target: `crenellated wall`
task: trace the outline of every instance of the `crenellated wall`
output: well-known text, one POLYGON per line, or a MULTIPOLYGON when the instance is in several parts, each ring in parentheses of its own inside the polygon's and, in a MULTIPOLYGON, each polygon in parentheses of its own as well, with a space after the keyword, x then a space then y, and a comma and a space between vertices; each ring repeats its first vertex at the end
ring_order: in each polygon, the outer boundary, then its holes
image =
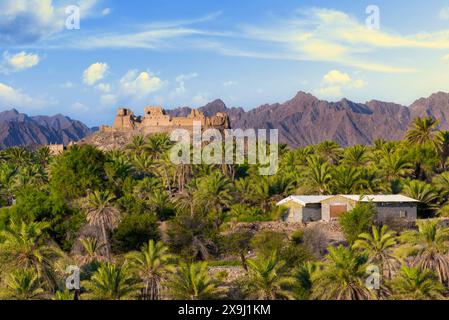
POLYGON ((228 129, 230 126, 228 115, 224 113, 218 113, 214 116, 210 117, 206 117, 203 113, 195 109, 186 117, 172 117, 166 113, 162 107, 158 106, 149 106, 144 108, 144 114, 143 118, 139 116, 135 116, 131 109, 123 108, 118 109, 114 122, 112 126, 100 126, 99 130, 102 132, 126 131, 140 131, 145 134, 161 132, 169 132, 174 129, 181 128, 191 130, 195 121, 201 123, 202 129, 212 128, 223 129, 228 129))

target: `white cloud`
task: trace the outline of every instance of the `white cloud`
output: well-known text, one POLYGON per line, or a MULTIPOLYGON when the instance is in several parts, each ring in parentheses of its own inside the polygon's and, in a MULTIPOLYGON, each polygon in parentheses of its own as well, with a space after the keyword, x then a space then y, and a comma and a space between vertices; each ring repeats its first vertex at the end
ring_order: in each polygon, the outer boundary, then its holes
POLYGON ((70 89, 76 86, 70 81, 68 81, 60 85, 60 87, 66 89, 70 89))
POLYGON ((443 20, 449 20, 449 7, 445 7, 441 9, 439 13, 439 18, 443 20))
POLYGON ((332 70, 323 77, 323 82, 330 84, 339 84, 344 85, 349 83, 352 81, 349 75, 346 73, 341 72, 337 70, 332 70))
POLYGON ((105 74, 109 68, 107 64, 105 63, 100 63, 98 62, 91 65, 84 71, 83 76, 83 82, 88 85, 93 85, 97 82, 104 78, 105 74))
POLYGON ((90 110, 89 107, 88 107, 83 104, 79 102, 75 102, 71 107, 72 110, 78 113, 85 113, 89 111, 90 110))
POLYGON ((38 109, 50 106, 56 104, 56 101, 52 99, 47 99, 39 97, 32 97, 24 93, 20 90, 12 87, 0 82, 0 104, 4 107, 11 108, 9 107, 28 109, 38 109))
POLYGON ((96 87, 98 90, 104 93, 109 93, 111 91, 111 87, 110 84, 106 83, 99 83, 96 87))
POLYGON ((317 94, 322 97, 333 98, 342 97, 345 90, 360 89, 366 86, 365 81, 360 79, 353 80, 349 74, 342 72, 338 70, 332 70, 322 77, 322 87, 316 90, 317 94))
POLYGON ((225 81, 223 84, 223 86, 227 87, 231 86, 235 86, 239 83, 238 82, 230 80, 229 81, 225 81))
POLYGON ((106 8, 102 10, 102 15, 105 16, 109 15, 112 11, 111 8, 106 8))
POLYGON ((178 75, 175 79, 177 86, 170 94, 170 98, 174 98, 175 96, 179 96, 184 94, 188 91, 187 90, 185 85, 186 81, 196 78, 199 75, 195 72, 188 74, 184 74, 178 75))
POLYGON ((106 106, 116 106, 116 105, 118 101, 118 96, 113 94, 105 94, 100 97, 100 101, 101 105, 106 106))
POLYGON ((209 102, 210 100, 209 95, 205 93, 200 93, 196 95, 192 98, 192 103, 196 106, 203 106, 209 102))
POLYGON ((86 18, 90 16, 99 0, 80 0, 69 3, 65 1, 39 0, 0 0, 0 43, 17 44, 31 43, 53 35, 65 29, 66 16, 65 9, 68 4, 74 4, 79 6, 81 17, 86 18))
POLYGON ((10 54, 7 50, 3 54, 3 59, 0 65, 0 72, 5 73, 16 72, 24 70, 31 68, 35 66, 39 63, 40 59, 39 55, 30 53, 26 53, 24 50, 16 54, 10 54))
POLYGON ((121 92, 123 95, 132 96, 136 98, 141 98, 146 96, 151 93, 159 90, 162 86, 162 80, 156 76, 152 75, 147 72, 139 72, 136 70, 130 70, 121 78, 120 83, 121 92))

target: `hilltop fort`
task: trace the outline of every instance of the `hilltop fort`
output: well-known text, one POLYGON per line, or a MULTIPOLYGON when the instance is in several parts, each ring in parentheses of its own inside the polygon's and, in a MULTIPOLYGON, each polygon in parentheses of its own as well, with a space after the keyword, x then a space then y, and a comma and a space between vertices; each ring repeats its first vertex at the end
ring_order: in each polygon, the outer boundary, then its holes
POLYGON ((117 114, 113 123, 112 126, 100 126, 99 131, 102 132, 137 132, 145 135, 150 134, 163 132, 168 133, 175 129, 181 128, 183 129, 192 130, 194 122, 200 122, 203 129, 214 128, 221 130, 228 129, 230 128, 229 118, 227 114, 220 112, 213 116, 209 117, 205 116, 201 111, 194 109, 191 112, 187 117, 178 117, 167 114, 163 108, 159 106, 149 106, 144 108, 144 117, 135 115, 132 110, 125 108, 118 109, 117 114))

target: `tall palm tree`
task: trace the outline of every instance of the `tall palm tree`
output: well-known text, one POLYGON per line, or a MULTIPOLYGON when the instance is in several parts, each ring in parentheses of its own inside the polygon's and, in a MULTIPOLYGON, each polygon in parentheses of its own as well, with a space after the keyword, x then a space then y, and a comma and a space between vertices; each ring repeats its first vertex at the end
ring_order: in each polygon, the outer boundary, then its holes
POLYGON ((294 288, 293 287, 294 298, 298 300, 305 300, 309 299, 312 291, 313 286, 313 282, 312 280, 314 275, 319 269, 319 264, 315 262, 308 261, 302 265, 295 271, 294 276, 296 282, 294 288))
POLYGON ((174 273, 172 278, 168 283, 168 293, 171 298, 182 300, 201 300, 215 298, 217 293, 216 285, 212 278, 208 275, 207 265, 204 261, 200 263, 190 263, 192 264, 181 263, 176 273, 174 273))
POLYGON ((406 300, 431 300, 444 298, 443 294, 445 289, 443 285, 437 281, 436 276, 429 270, 403 266, 398 276, 390 283, 393 290, 393 297, 397 299, 406 300))
POLYGON ((392 254, 392 250, 397 243, 397 238, 395 232, 387 228, 389 227, 385 225, 381 227, 372 226, 372 233, 363 233, 359 235, 359 239, 357 239, 351 248, 360 250, 368 256, 368 262, 379 266, 386 277, 390 279, 399 262, 397 258, 392 254))
POLYGON ((430 220, 418 223, 418 230, 410 230, 403 233, 400 237, 401 241, 411 246, 411 254, 413 254, 412 267, 418 267, 423 270, 426 269, 432 270, 437 275, 440 282, 448 284, 449 280, 449 259, 448 254, 449 232, 449 228, 440 226, 438 220, 430 220))
POLYGON ((31 269, 35 270, 39 278, 43 279, 46 287, 50 290, 54 290, 57 286, 57 282, 54 270, 54 261, 58 258, 63 256, 62 251, 55 245, 50 243, 47 239, 44 232, 50 225, 44 222, 33 222, 27 223, 23 221, 17 222, 13 220, 6 228, 0 231, 0 259, 3 265, 7 270, 24 269, 31 269))
POLYGON ((169 150, 172 145, 172 143, 168 135, 164 133, 157 133, 147 137, 146 143, 145 146, 145 151, 148 152, 153 159, 159 159, 165 152, 169 150))
POLYGON ((353 166, 358 167, 363 166, 367 164, 369 160, 368 149, 366 146, 360 145, 356 145, 351 147, 346 148, 344 153, 343 160, 344 164, 348 166, 353 166))
POLYGON ((317 154, 331 164, 334 164, 338 162, 341 156, 342 152, 342 148, 334 141, 330 140, 326 140, 315 146, 316 154, 317 154))
POLYGON ((86 238, 80 239, 80 241, 83 247, 84 253, 84 254, 77 257, 76 260, 82 265, 86 265, 95 262, 100 262, 105 261, 106 258, 100 253, 101 250, 104 246, 104 244, 100 244, 96 238, 88 237, 86 238))
POLYGON ((31 269, 16 269, 9 274, 6 280, 6 288, 2 289, 0 294, 1 294, 2 299, 25 300, 29 300, 38 299, 43 297, 44 291, 42 287, 40 282, 39 277, 35 270, 31 269))
POLYGON ((445 131, 438 131, 435 141, 435 146, 437 150, 440 157, 440 165, 441 169, 445 170, 446 168, 446 163, 448 159, 449 155, 449 131, 447 130, 445 131))
POLYGON ((311 298, 315 299, 334 300, 362 300, 374 298, 374 295, 367 287, 365 283, 366 276, 366 268, 367 256, 350 249, 344 247, 341 245, 338 247, 329 247, 329 252, 326 258, 327 261, 322 270, 316 272, 312 278, 313 286, 311 298))
POLYGON ((436 188, 440 189, 442 194, 446 196, 448 196, 449 194, 449 172, 443 172, 442 174, 435 176, 432 180, 433 186, 434 184, 436 188))
POLYGON ((247 264, 249 268, 248 273, 249 277, 248 282, 250 293, 252 295, 257 299, 266 300, 273 300, 279 298, 290 299, 293 297, 292 293, 285 289, 287 288, 285 287, 294 285, 295 279, 291 277, 284 276, 283 270, 285 265, 284 261, 278 259, 275 253, 268 259, 262 257, 255 259, 248 259, 247 264))
POLYGON ((136 284, 136 282, 129 270, 127 264, 120 265, 116 265, 109 263, 102 264, 92 276, 90 280, 82 282, 82 286, 87 289, 87 293, 83 295, 89 299, 110 300, 119 300, 130 299, 136 296, 140 286, 136 284))
POLYGON ((229 207, 231 203, 233 198, 232 193, 232 189, 233 185, 229 179, 218 171, 214 171, 211 175, 201 178, 198 182, 198 189, 195 195, 199 203, 201 203, 204 207, 209 209, 213 214, 215 218, 215 222, 217 227, 221 224, 223 218, 222 215, 224 208, 229 207))
POLYGON ((409 180, 405 182, 403 191, 406 195, 423 203, 431 207, 433 205, 437 202, 438 198, 438 194, 436 191, 434 186, 423 181, 415 180, 409 180))
POLYGON ((333 170, 332 175, 332 183, 335 193, 342 194, 353 194, 357 192, 360 188, 363 182, 361 178, 361 171, 356 167, 338 166, 333 170))
POLYGON ((423 145, 433 141, 434 139, 436 127, 438 125, 438 121, 432 117, 427 117, 423 118, 415 118, 412 123, 411 127, 408 131, 406 135, 406 139, 409 143, 414 144, 423 145))
POLYGON ((389 182, 402 177, 411 172, 410 166, 412 166, 405 157, 398 153, 386 153, 381 159, 379 164, 380 168, 387 180, 389 182))
POLYGON ((306 179, 313 189, 321 194, 326 194, 329 190, 329 184, 331 180, 331 172, 329 164, 327 162, 323 162, 320 158, 313 156, 308 158, 307 163, 308 161, 308 169, 306 175, 306 179))
POLYGON ((113 229, 118 225, 120 218, 120 211, 112 205, 112 201, 116 198, 113 194, 108 191, 101 192, 99 191, 95 191, 88 196, 86 207, 87 216, 86 218, 89 224, 100 228, 102 233, 103 241, 105 248, 107 257, 110 258, 110 245, 108 236, 108 232, 113 229))
POLYGON ((139 275, 140 279, 144 282, 144 286, 142 294, 144 299, 157 300, 161 298, 161 286, 163 281, 167 280, 169 274, 173 272, 174 268, 170 261, 172 257, 168 252, 168 248, 161 242, 156 243, 151 239, 148 243, 143 246, 139 252, 132 252, 127 255, 127 258, 130 264, 131 269, 135 271, 139 275))
POLYGON ((140 155, 141 154, 145 151, 145 137, 142 135, 136 135, 134 136, 133 136, 130 144, 126 146, 126 149, 132 152, 140 155))

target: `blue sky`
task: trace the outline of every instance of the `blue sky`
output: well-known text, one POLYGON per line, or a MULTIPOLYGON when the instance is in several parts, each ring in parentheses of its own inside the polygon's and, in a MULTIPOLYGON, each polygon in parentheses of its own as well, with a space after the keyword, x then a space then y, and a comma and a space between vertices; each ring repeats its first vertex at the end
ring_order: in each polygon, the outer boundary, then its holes
POLYGON ((126 105, 139 114, 145 105, 161 105, 167 108, 182 106, 197 107, 219 97, 230 107, 237 106, 249 109, 264 103, 284 102, 300 91, 309 92, 323 99, 337 101, 344 97, 361 102, 376 99, 396 102, 408 105, 418 98, 439 91, 449 92, 449 1, 265 1, 260 0, 230 1, 173 1, 53 0, 0 0, 0 110, 14 108, 30 114, 64 114, 83 121, 92 126, 111 122, 117 107, 126 105), (70 4, 80 8, 80 30, 68 30, 65 25, 68 15, 65 11, 70 4), (373 3, 380 9, 379 29, 368 28, 365 21, 369 15, 364 11, 373 3))

